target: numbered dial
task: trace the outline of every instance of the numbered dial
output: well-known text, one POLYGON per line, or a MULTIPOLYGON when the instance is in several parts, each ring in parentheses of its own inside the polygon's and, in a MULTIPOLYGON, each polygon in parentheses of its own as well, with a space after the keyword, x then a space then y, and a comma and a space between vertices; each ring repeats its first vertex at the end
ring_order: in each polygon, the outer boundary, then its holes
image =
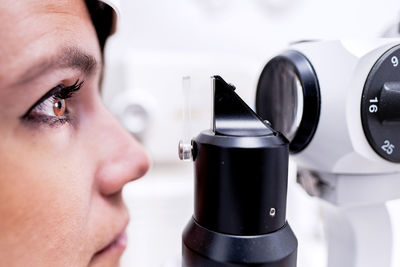
POLYGON ((363 92, 361 106, 361 114, 364 131, 369 143, 378 154, 387 160, 394 162, 400 162, 400 67, 399 63, 400 55, 400 46, 396 46, 388 51, 376 62, 368 76, 363 92))

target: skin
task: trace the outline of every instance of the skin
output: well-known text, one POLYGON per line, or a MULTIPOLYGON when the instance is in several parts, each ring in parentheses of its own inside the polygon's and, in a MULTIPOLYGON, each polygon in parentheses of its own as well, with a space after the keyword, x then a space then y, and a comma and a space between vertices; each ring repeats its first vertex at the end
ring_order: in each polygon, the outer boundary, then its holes
POLYGON ((119 235, 128 222, 129 217, 122 198, 122 190, 125 184, 144 175, 149 165, 148 159, 140 144, 123 129, 102 104, 99 88, 102 67, 101 54, 96 34, 84 2, 79 0, 60 0, 54 1, 32 0, 1 0, 0 23, 0 188, 0 256, 2 266, 117 266, 121 253, 95 254, 119 235), (65 102, 72 118, 71 122, 50 124, 43 122, 24 120, 20 118, 47 92, 59 84, 70 86, 78 79, 84 82, 80 90, 65 102), (78 55, 87 55, 93 61, 70 63, 68 59, 78 55))

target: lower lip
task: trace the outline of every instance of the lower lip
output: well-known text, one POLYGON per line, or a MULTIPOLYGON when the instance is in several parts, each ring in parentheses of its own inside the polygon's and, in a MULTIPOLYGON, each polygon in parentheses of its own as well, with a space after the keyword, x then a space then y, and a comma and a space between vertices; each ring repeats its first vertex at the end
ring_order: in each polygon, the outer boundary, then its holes
POLYGON ((127 245, 127 235, 125 231, 117 238, 105 248, 95 254, 94 257, 99 257, 104 255, 113 254, 122 254, 125 249, 126 249, 127 245))

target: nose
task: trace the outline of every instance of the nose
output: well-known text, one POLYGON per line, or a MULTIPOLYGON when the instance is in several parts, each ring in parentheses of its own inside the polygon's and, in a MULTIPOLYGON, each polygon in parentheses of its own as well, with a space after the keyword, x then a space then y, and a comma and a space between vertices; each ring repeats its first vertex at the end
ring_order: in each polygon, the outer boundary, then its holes
POLYGON ((95 175, 95 180, 102 195, 112 195, 121 191, 126 184, 143 176, 147 171, 149 167, 149 159, 141 144, 125 130, 109 111, 103 106, 101 106, 101 116, 96 116, 95 125, 96 131, 93 137, 97 143, 95 156, 98 158, 95 175))

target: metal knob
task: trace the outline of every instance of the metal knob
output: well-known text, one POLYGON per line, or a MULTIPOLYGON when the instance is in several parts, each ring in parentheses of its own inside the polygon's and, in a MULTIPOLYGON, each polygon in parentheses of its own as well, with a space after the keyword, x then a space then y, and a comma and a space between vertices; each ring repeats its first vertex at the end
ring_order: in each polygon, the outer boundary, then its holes
POLYGON ((180 160, 183 160, 188 161, 192 159, 192 146, 190 143, 186 143, 181 140, 179 142, 178 148, 178 152, 180 160))

